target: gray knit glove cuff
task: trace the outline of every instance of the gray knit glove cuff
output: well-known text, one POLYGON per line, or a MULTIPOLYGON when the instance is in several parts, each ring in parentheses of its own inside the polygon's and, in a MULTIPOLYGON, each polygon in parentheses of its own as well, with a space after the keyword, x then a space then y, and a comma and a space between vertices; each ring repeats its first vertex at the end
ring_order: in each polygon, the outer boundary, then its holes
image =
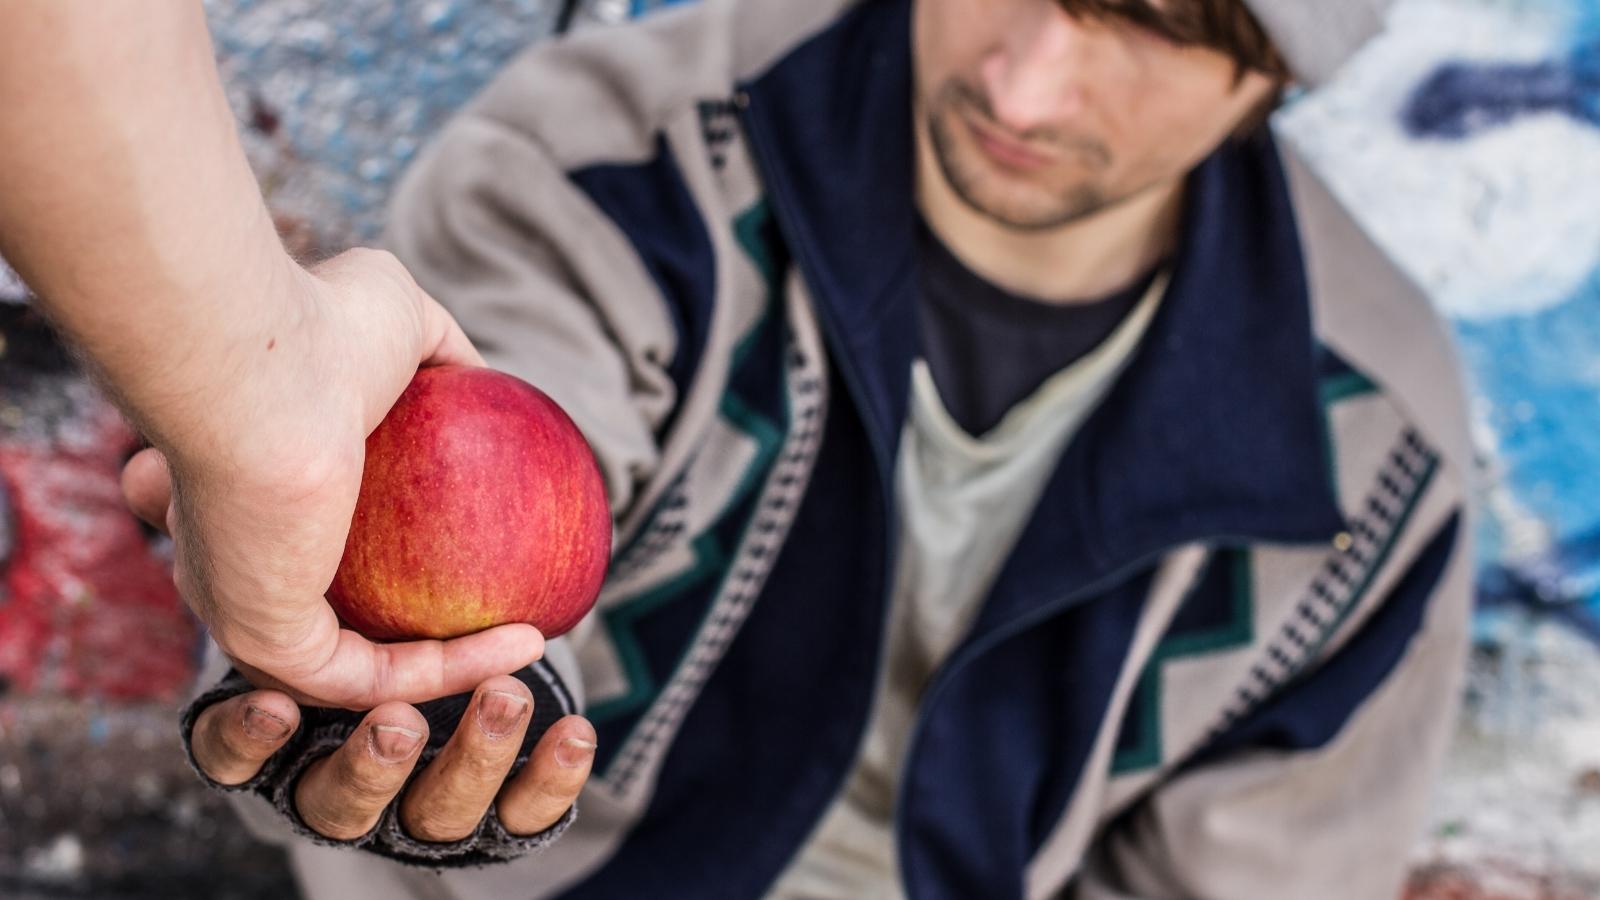
MULTIPOLYGON (((180 722, 182 741, 192 770, 214 790, 232 793, 250 792, 265 798, 284 816, 296 833, 315 843, 327 846, 358 848, 408 864, 438 869, 477 866, 516 859, 555 841, 575 819, 576 807, 570 808, 555 825, 536 835, 512 836, 501 824, 492 805, 473 833, 459 841, 444 843, 421 841, 407 835, 398 818, 399 795, 388 806, 373 829, 359 838, 344 841, 327 838, 308 827, 296 812, 293 801, 296 782, 312 763, 336 750, 357 729, 365 713, 303 706, 301 725, 286 745, 268 759, 256 776, 241 785, 221 785, 202 773, 193 756, 192 730, 200 712, 212 704, 255 689, 238 671, 231 671, 216 685, 185 707, 180 722)), ((534 699, 533 717, 511 773, 519 771, 543 733, 559 718, 577 711, 574 699, 552 667, 542 660, 514 674, 531 689, 534 699)), ((443 749, 462 717, 472 696, 469 692, 418 705, 429 724, 429 739, 413 772, 413 776, 443 749)))

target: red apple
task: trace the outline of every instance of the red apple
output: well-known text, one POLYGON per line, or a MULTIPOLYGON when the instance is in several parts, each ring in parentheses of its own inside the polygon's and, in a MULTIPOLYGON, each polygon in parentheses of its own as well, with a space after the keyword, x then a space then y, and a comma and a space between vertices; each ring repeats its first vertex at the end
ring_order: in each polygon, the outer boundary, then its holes
POLYGON ((592 451, 570 418, 544 393, 517 378, 491 369, 442 366, 420 370, 366 443, 366 459, 354 519, 328 598, 345 624, 372 639, 449 638, 505 623, 526 622, 550 638, 570 630, 593 606, 609 561, 612 525, 604 484, 592 451))

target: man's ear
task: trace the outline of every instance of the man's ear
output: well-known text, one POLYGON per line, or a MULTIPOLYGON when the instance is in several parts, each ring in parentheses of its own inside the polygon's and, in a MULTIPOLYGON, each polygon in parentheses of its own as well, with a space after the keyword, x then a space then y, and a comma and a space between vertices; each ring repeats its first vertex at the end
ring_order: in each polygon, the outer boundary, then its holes
POLYGON ((1275 87, 1259 104, 1243 117, 1230 136, 1231 141, 1245 141, 1260 133, 1268 124, 1272 115, 1292 97, 1302 92, 1297 83, 1291 80, 1282 80, 1277 83, 1275 87))

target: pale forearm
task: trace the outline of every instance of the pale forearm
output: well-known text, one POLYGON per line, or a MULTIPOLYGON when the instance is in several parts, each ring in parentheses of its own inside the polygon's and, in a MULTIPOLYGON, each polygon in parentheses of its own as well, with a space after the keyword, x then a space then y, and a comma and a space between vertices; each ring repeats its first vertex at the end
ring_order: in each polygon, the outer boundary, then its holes
POLYGON ((183 432, 216 398, 211 395, 232 370, 252 367, 251 356, 266 353, 273 328, 296 320, 295 293, 280 282, 297 277, 277 238, 245 158, 219 82, 199 1, 8 0, 0 6, 0 95, 6 99, 0 121, 0 249, 38 294, 45 309, 97 365, 144 426, 159 432, 183 432))

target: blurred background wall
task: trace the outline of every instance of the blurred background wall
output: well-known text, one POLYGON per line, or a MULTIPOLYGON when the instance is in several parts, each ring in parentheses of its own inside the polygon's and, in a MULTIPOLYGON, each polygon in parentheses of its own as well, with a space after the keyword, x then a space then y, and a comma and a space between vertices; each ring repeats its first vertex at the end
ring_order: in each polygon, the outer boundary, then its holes
MULTIPOLYGON (((1333 85, 1293 100, 1278 118, 1283 133, 1303 147, 1381 243, 1425 286, 1454 326, 1475 387, 1475 416, 1484 472, 1480 606, 1466 713, 1416 859, 1416 898, 1600 898, 1600 426, 1600 5, 1593 0, 1399 0, 1390 27, 1333 85)), ((176 749, 172 710, 191 672, 199 635, 164 579, 167 547, 119 508, 115 471, 135 439, 21 304, 22 286, 0 265, 0 702, 0 897, 286 897, 294 891, 275 851, 252 844, 186 772, 176 749)), ((603 27, 662 5, 646 0, 207 0, 220 60, 251 158, 290 245, 309 258, 375 238, 393 182, 434 131, 519 48, 568 27, 603 27)))

